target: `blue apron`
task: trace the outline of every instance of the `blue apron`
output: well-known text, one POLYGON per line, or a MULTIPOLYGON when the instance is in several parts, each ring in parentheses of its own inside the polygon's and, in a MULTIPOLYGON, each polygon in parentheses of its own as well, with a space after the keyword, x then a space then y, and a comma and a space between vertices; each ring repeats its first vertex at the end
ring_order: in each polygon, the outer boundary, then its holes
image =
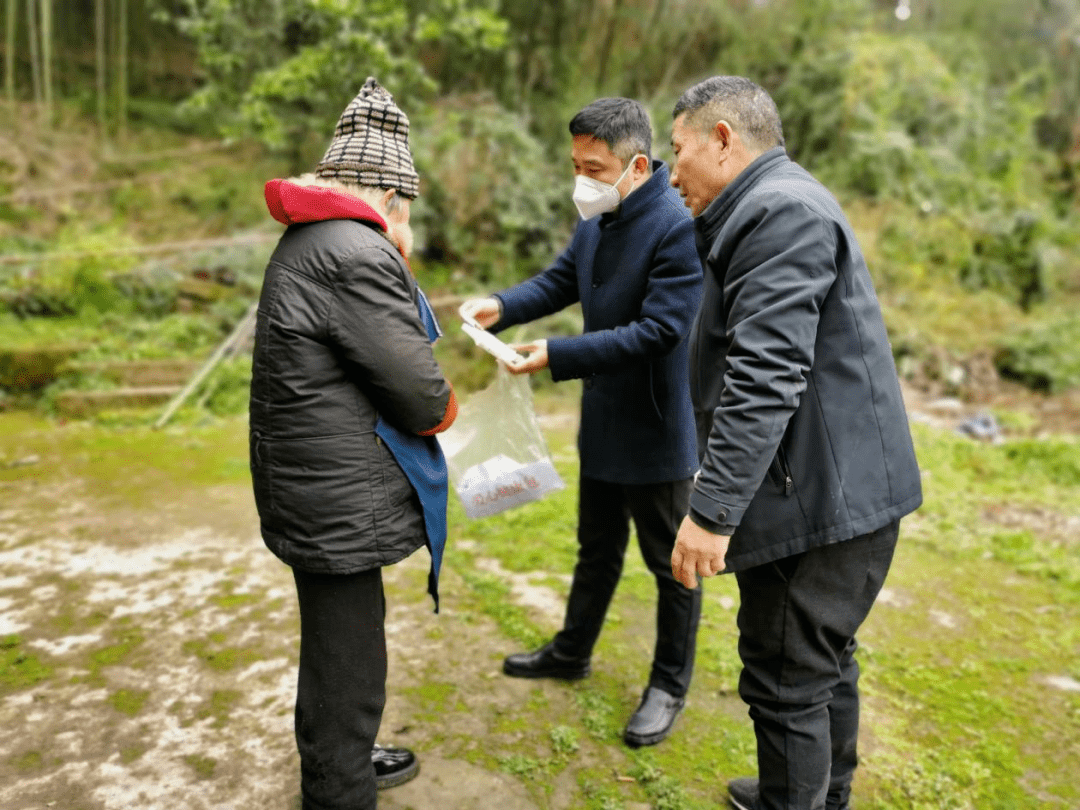
MULTIPOLYGON (((436 614, 439 606, 438 577, 447 536, 448 473, 445 457, 435 436, 422 436, 401 431, 384 420, 379 416, 375 431, 389 449, 417 493, 422 509, 425 526, 427 547, 432 558, 428 581, 428 590, 434 601, 436 614)), ((417 288, 419 315, 427 330, 429 338, 433 344, 442 334, 433 310, 423 292, 417 288)))

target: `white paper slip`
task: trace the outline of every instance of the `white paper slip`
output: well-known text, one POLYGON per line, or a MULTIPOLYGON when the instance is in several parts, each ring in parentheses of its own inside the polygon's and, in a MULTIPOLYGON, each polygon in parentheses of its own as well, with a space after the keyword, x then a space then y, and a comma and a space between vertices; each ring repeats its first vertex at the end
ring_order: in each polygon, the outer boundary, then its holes
POLYGON ((505 363, 513 363, 520 362, 525 359, 508 345, 486 330, 473 326, 468 323, 463 323, 462 328, 473 340, 476 345, 495 357, 505 363))

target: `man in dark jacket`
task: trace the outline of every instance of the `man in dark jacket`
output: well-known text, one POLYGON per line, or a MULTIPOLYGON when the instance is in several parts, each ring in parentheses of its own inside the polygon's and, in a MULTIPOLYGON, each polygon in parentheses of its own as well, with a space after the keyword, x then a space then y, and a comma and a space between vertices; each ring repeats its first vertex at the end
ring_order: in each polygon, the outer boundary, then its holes
POLYGON ((457 410, 454 395, 433 357, 431 343, 437 330, 407 264, 410 201, 419 191, 408 145, 408 120, 377 81, 370 78, 342 115, 328 150, 312 176, 266 183, 266 202, 275 219, 288 226, 269 261, 259 301, 250 400, 251 472, 263 539, 272 552, 292 567, 299 601, 301 636, 295 728, 301 764, 303 810, 365 810, 376 807, 376 789, 410 779, 418 767, 412 752, 375 746, 384 705, 387 665, 381 568, 399 561, 427 543, 433 559, 432 591, 445 532, 445 466, 433 435, 449 426, 457 410), (414 467, 436 470, 442 462, 442 480, 417 481, 414 467))
POLYGON ((920 479, 899 384, 875 291, 855 236, 833 195, 786 155, 778 109, 765 91, 742 77, 714 77, 687 90, 674 107, 672 182, 693 214, 705 273, 702 307, 691 332, 690 375, 702 465, 671 560, 672 570, 687 587, 726 568, 735 572, 740 591, 740 695, 748 705, 757 738, 758 779, 735 779, 728 786, 731 803, 742 810, 839 810, 847 807, 856 758, 858 702, 855 634, 876 599, 892 560, 900 518, 921 505, 920 479))
POLYGON ((695 249, 692 221, 669 186, 667 165, 650 159, 651 125, 644 107, 631 99, 607 98, 584 107, 570 123, 576 184, 573 196, 582 218, 568 247, 542 274, 492 297, 465 302, 461 315, 498 330, 539 318, 580 301, 584 317, 584 335, 552 338, 521 346, 525 361, 509 367, 515 373, 532 373, 549 367, 554 381, 583 378, 580 434, 579 549, 563 629, 542 650, 508 656, 503 672, 516 677, 582 678, 590 672, 590 657, 620 576, 633 517, 643 558, 656 580, 658 592, 655 651, 647 688, 623 735, 629 746, 656 744, 667 736, 684 703, 691 678, 701 603, 700 589, 685 590, 675 581, 669 565, 677 527, 686 513, 691 480, 697 464, 692 412, 688 395, 686 335, 700 296, 701 268, 695 249))

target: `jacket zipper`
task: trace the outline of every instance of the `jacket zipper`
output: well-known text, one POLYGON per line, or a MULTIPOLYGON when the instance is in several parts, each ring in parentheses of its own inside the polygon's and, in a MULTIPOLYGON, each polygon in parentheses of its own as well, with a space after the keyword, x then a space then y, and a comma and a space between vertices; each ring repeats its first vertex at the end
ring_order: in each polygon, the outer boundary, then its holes
POLYGON ((782 487, 785 496, 790 496, 794 488, 793 479, 787 462, 786 455, 782 447, 778 447, 776 455, 770 467, 770 472, 775 481, 782 487))
POLYGON ((783 475, 784 491, 786 496, 792 495, 793 489, 793 480, 784 450, 781 445, 778 449, 778 457, 783 475))

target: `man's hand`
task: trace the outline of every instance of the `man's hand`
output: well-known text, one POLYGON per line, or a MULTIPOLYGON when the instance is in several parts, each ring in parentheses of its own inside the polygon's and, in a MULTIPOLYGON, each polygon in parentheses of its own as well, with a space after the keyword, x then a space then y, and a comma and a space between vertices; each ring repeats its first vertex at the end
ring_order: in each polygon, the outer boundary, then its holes
POLYGON ((676 579, 688 589, 692 589, 698 586, 697 576, 708 577, 721 572, 725 567, 725 558, 730 540, 729 536, 715 534, 697 525, 687 516, 683 520, 678 533, 671 558, 672 571, 676 579))
POLYGON ((531 343, 511 345, 515 350, 524 357, 523 361, 507 364, 507 369, 514 374, 534 373, 548 366, 547 340, 539 340, 531 343))
POLYGON ((500 309, 498 300, 493 297, 468 299, 459 306, 458 314, 467 323, 474 321, 484 329, 488 329, 499 321, 500 309))

